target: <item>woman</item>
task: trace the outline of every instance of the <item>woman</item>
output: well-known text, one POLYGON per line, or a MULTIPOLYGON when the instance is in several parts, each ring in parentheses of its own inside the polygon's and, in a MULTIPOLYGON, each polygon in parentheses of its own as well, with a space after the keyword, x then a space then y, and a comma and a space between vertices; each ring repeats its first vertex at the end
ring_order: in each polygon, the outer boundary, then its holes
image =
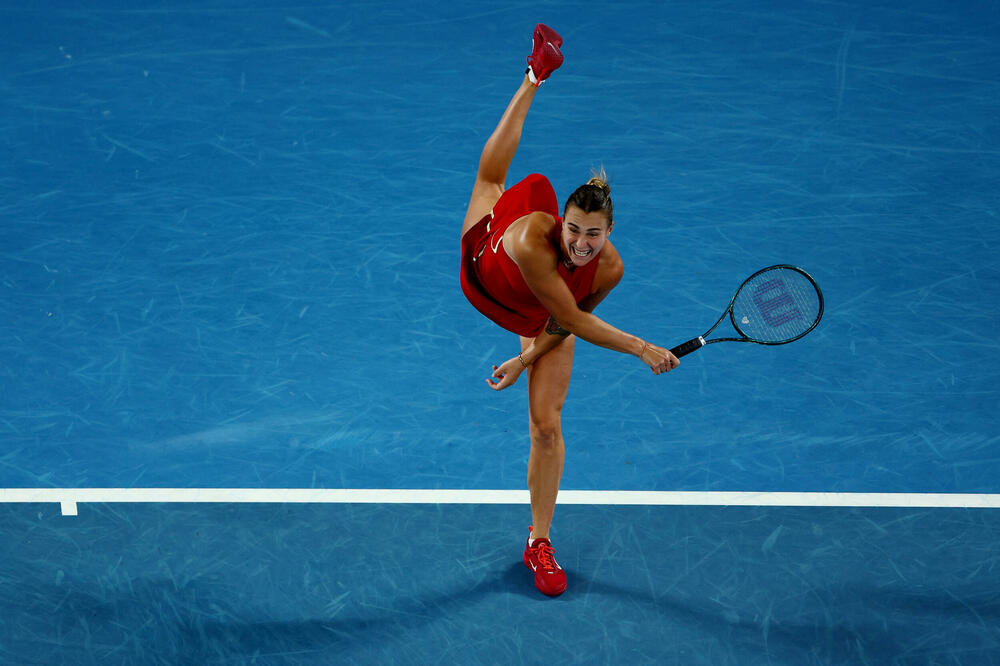
POLYGON ((527 370, 531 444, 527 474, 533 520, 523 560, 534 572, 535 584, 541 592, 555 597, 566 589, 566 575, 555 561, 549 535, 564 459, 564 446, 561 430, 561 410, 568 390, 576 336, 597 345, 639 357, 657 375, 680 364, 668 350, 616 329, 591 313, 620 280, 624 271, 622 261, 608 238, 613 228, 613 207, 604 173, 578 188, 568 199, 560 219, 556 196, 547 178, 535 173, 505 191, 506 173, 518 146, 525 117, 540 84, 563 62, 560 36, 542 23, 535 28, 533 49, 525 77, 483 150, 473 191, 462 229, 462 288, 470 302, 491 320, 520 336, 521 353, 496 367, 487 383, 496 391, 513 385, 523 370, 527 370))

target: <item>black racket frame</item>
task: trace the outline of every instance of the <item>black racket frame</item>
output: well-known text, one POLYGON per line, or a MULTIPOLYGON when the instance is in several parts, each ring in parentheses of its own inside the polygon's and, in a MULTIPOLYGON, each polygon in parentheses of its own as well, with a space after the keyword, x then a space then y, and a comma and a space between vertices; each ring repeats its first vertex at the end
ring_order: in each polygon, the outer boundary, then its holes
POLYGON ((759 270, 744 280, 733 296, 724 312, 708 331, 701 336, 687 341, 669 350, 678 358, 697 350, 708 344, 727 341, 746 342, 771 346, 783 345, 800 339, 816 328, 822 318, 824 311, 824 299, 821 289, 815 280, 810 274, 800 267, 788 264, 776 264, 759 270), (815 289, 819 300, 819 309, 815 320, 810 327, 798 335, 792 338, 775 342, 758 340, 746 335, 736 321, 733 312, 733 307, 742 289, 758 275, 774 269, 789 269, 797 272, 806 278, 815 289), (735 337, 718 338, 708 340, 704 339, 728 316, 734 328, 742 337, 735 337))

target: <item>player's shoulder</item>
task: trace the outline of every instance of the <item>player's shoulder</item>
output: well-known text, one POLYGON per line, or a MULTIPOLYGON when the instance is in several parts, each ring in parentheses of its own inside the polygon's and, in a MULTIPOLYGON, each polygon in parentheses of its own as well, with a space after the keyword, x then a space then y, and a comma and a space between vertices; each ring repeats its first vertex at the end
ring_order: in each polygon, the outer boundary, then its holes
POLYGON ((555 219, 552 215, 544 212, 536 211, 528 214, 512 222, 505 235, 505 241, 510 240, 513 246, 529 250, 542 248, 550 245, 549 239, 555 219))
POLYGON ((619 253, 610 240, 607 240, 604 245, 598 258, 598 272, 603 274, 610 278, 614 278, 615 282, 621 279, 624 272, 624 264, 619 253))
POLYGON ((540 233, 547 236, 551 232, 556 219, 552 214, 542 211, 534 211, 529 213, 518 221, 524 225, 526 229, 530 229, 532 233, 540 233))
POLYGON ((504 235, 504 247, 508 255, 522 268, 524 263, 542 265, 554 264, 554 250, 549 239, 550 232, 555 218, 551 215, 543 212, 532 212, 514 221, 508 228, 504 235))

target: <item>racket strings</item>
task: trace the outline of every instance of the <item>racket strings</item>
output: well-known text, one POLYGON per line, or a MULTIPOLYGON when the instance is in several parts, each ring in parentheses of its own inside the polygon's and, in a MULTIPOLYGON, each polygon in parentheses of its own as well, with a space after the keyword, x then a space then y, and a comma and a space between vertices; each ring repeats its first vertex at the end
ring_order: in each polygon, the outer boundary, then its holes
POLYGON ((744 284, 737 295, 732 308, 732 321, 737 330, 751 340, 767 343, 777 343, 790 341, 807 333, 816 323, 821 313, 822 303, 820 294, 812 281, 800 272, 789 268, 774 268, 755 275, 744 284))

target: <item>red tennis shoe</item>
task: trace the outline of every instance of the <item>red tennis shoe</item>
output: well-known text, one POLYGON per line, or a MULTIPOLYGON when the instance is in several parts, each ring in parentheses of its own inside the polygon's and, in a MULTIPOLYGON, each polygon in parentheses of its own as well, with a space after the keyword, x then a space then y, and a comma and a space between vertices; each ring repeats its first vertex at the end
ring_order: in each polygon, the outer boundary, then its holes
POLYGON ((529 526, 529 538, 527 542, 523 557, 525 565, 534 572, 534 581, 537 588, 543 593, 549 596, 557 596, 563 593, 567 586, 567 579, 564 571, 555 560, 553 555, 554 551, 548 538, 537 538, 531 546, 529 526))
POLYGON ((527 72, 530 81, 537 87, 550 76, 553 71, 560 67, 563 62, 564 58, 560 50, 562 39, 560 35, 544 24, 537 24, 534 33, 532 54, 526 59, 529 66, 527 72))

